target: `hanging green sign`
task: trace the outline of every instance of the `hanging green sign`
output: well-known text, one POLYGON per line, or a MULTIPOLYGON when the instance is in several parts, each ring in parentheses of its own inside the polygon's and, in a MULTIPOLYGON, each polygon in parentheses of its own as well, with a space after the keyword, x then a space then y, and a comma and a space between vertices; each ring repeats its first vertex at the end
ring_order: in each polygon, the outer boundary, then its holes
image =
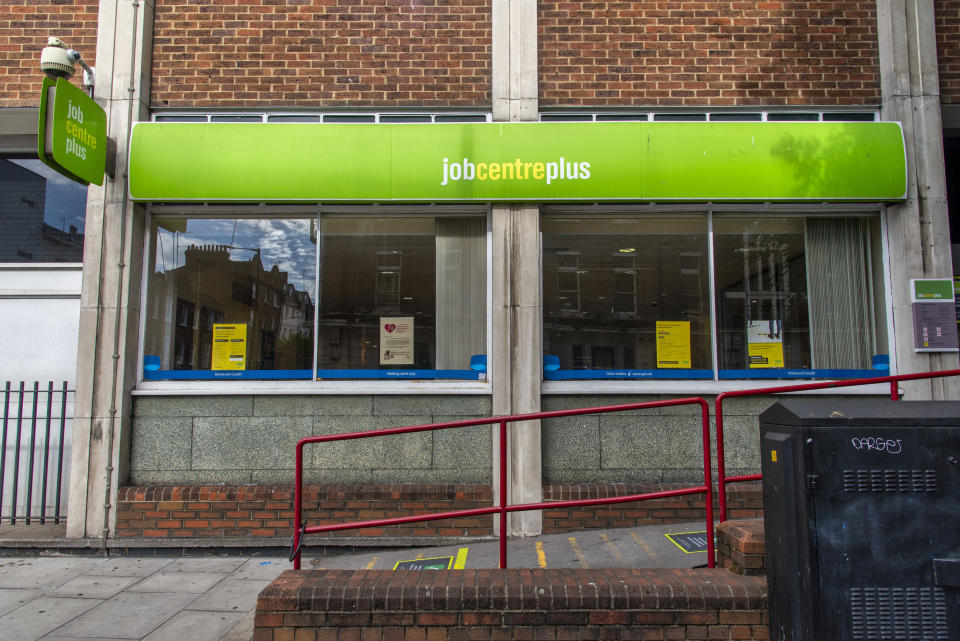
POLYGON ((42 161, 64 175, 80 183, 102 185, 104 180, 107 141, 106 130, 106 115, 104 109, 82 91, 61 77, 55 81, 44 77, 40 105, 38 143, 38 155, 42 161))
POLYGON ((269 123, 137 123, 133 129, 130 154, 130 194, 137 200, 186 201, 322 202, 445 201, 773 201, 777 202, 832 201, 885 202, 906 197, 906 166, 902 132, 899 123, 745 123, 589 122, 583 123, 355 124, 269 123))

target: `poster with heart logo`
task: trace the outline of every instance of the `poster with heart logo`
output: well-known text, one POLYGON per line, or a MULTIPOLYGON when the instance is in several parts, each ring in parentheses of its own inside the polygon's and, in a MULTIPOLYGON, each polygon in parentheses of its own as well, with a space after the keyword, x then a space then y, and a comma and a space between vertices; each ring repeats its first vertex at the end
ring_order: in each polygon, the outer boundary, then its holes
POLYGON ((390 366, 404 366, 414 364, 413 354, 414 344, 414 317, 380 317, 380 364, 390 366))

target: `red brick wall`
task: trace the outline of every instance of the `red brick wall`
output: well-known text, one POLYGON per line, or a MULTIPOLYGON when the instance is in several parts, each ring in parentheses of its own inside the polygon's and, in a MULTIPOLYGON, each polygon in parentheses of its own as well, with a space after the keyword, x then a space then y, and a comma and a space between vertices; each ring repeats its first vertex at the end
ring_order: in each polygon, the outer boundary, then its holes
MULTIPOLYGON (((116 537, 129 538, 287 537, 293 530, 293 488, 289 486, 217 486, 140 486, 124 487, 119 489, 116 537)), ((492 489, 483 485, 398 485, 394 486, 306 486, 304 497, 304 515, 310 525, 332 524, 492 506, 492 489)), ((696 521, 705 518, 703 495, 688 495, 642 502, 579 508, 548 509, 543 512, 544 534, 582 530, 696 521)), ((430 537, 439 536, 479 536, 492 534, 492 516, 480 516, 332 533, 335 537, 352 536, 430 537)), ((612 484, 608 485, 552 485, 544 488, 544 501, 609 497, 671 489, 660 486, 612 484)), ((759 484, 731 484, 728 491, 728 513, 731 518, 754 518, 762 514, 762 498, 759 484)), ((311 540, 319 542, 320 535, 311 535, 311 540)))
POLYGON ((934 5, 936 21, 937 45, 941 99, 943 103, 956 104, 960 103, 960 0, 935 0, 934 5))
POLYGON ((486 0, 308 0, 289 2, 260 0, 156 0, 151 102, 156 106, 227 107, 394 107, 417 106, 446 107, 487 107, 490 102, 490 3, 486 0))
MULTIPOLYGON (((119 488, 116 537, 127 538, 289 537, 293 526, 293 486, 221 486, 135 486, 119 488)), ((491 506, 490 486, 418 485, 392 486, 309 486, 304 489, 304 517, 310 525, 333 524, 491 506)), ((352 536, 468 536, 489 535, 493 529, 490 516, 439 521, 332 533, 335 537, 352 536)), ((318 540, 324 535, 312 534, 310 541, 318 540)))
MULTIPOLYGON (((603 529, 701 521, 705 520, 705 503, 703 494, 694 494, 659 499, 599 506, 575 508, 549 509, 543 511, 543 534, 570 532, 586 529, 603 529)), ((602 498, 654 492, 675 487, 629 484, 585 485, 545 485, 543 493, 545 501, 602 498)), ((763 514, 762 488, 760 483, 739 483, 727 485, 727 514, 730 519, 755 518, 763 514)), ((715 499, 714 504, 715 516, 717 507, 715 499)))
POLYGON ((689 0, 572 2, 568 0, 540 0, 539 9, 540 107, 593 105, 598 106, 645 105, 842 105, 879 104, 880 96, 875 0, 809 2, 775 1, 762 2, 689 0))
MULTIPOLYGON (((48 36, 59 36, 67 45, 81 52, 88 64, 95 67, 95 57, 98 5, 97 0, 0 0, 0 71, 0 107, 26 107, 38 105, 41 84, 43 76, 39 68, 40 55, 48 36)), ((78 73, 73 80, 79 87, 80 75, 78 65, 78 73)))
POLYGON ((399 571, 285 571, 258 595, 253 641, 352 641, 597 640, 687 639, 734 640, 769 640, 766 580, 721 570, 555 569, 511 569, 507 570, 399 571))

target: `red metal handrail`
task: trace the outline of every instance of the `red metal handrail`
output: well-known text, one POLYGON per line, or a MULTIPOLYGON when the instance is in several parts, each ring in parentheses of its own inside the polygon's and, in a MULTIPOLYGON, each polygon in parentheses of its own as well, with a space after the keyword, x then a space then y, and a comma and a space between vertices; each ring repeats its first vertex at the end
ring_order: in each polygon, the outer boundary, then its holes
POLYGON ((300 556, 303 538, 306 534, 385 526, 452 518, 496 514, 500 515, 499 538, 499 568, 507 568, 507 514, 511 512, 613 504, 701 493, 705 495, 705 512, 708 567, 715 567, 713 531, 713 497, 710 442, 709 407, 704 399, 697 397, 683 398, 637 403, 464 420, 379 430, 308 437, 299 440, 296 447, 296 471, 294 505, 294 528, 291 557, 295 569, 300 569, 300 556), (689 488, 615 497, 507 505, 507 423, 523 421, 691 404, 700 405, 701 413, 704 477, 704 485, 689 488), (307 526, 302 519, 303 465, 303 447, 308 444, 492 424, 499 423, 500 458, 499 465, 499 505, 483 508, 319 526, 307 526))
POLYGON ((856 386, 871 384, 890 383, 890 400, 899 401, 899 392, 897 384, 902 381, 956 376, 960 376, 960 369, 877 377, 781 386, 746 390, 725 391, 717 396, 715 402, 717 468, 718 478, 718 509, 720 522, 727 521, 726 506, 726 484, 730 483, 759 480, 763 477, 759 474, 733 476, 727 477, 725 471, 725 464, 722 404, 723 400, 730 397, 752 396, 785 393, 799 391, 856 386))

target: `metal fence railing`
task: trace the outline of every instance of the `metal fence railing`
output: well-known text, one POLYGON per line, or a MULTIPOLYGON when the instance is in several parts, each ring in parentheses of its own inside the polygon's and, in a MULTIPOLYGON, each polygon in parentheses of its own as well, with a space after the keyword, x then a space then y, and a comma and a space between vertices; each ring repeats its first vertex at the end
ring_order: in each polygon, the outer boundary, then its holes
POLYGON ((301 548, 305 534, 330 532, 490 514, 499 514, 499 568, 507 568, 507 515, 513 512, 624 503, 694 494, 704 494, 708 567, 714 567, 713 514, 713 489, 712 484, 709 407, 704 399, 697 397, 627 404, 465 420, 442 423, 301 438, 296 447, 296 465, 294 507, 294 531, 290 558, 296 570, 300 568, 301 548), (664 407, 680 405, 700 405, 699 423, 702 442, 704 484, 697 486, 651 493, 602 498, 519 504, 509 504, 507 496, 507 460, 507 424, 523 421, 664 407), (499 424, 499 491, 498 504, 488 507, 374 520, 311 526, 305 523, 303 517, 303 449, 305 445, 409 433, 486 425, 499 424))
POLYGON ((896 401, 900 399, 898 383, 905 381, 960 376, 960 369, 947 370, 877 377, 780 386, 730 391, 718 394, 715 403, 718 510, 719 522, 727 521, 726 498, 726 485, 732 483, 761 480, 761 474, 754 474, 734 476, 727 476, 725 466, 723 403, 726 398, 779 394, 802 391, 822 390, 834 388, 881 384, 890 384, 890 399, 896 401))
POLYGON ((2 391, 2 429, 0 433, 0 523, 46 524, 48 520, 58 524, 65 518, 69 477, 66 469, 69 464, 74 402, 74 392, 65 381, 57 386, 49 381, 44 389, 37 381, 30 388, 21 380, 16 386, 6 381, 2 391))

